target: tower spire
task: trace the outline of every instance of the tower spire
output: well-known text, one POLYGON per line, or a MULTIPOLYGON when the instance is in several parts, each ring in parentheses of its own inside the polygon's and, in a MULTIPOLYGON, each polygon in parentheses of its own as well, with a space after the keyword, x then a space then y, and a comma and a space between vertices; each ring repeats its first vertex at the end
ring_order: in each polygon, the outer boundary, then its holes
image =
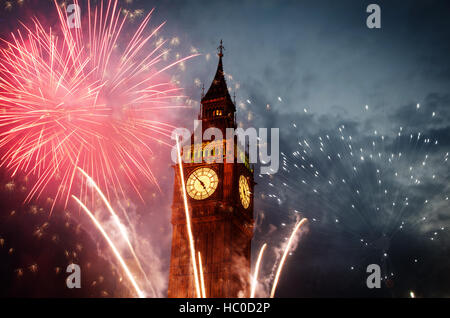
POLYGON ((223 42, 224 41, 220 40, 220 44, 218 48, 217 47, 218 51, 218 55, 220 58, 223 57, 223 52, 225 49, 224 45, 223 47, 223 42))
POLYGON ((220 98, 225 98, 230 101, 232 101, 231 97, 230 97, 223 70, 223 64, 222 60, 224 48, 222 39, 218 48, 217 47, 218 52, 219 60, 216 73, 210 87, 204 96, 202 96, 202 102, 205 101, 220 98))

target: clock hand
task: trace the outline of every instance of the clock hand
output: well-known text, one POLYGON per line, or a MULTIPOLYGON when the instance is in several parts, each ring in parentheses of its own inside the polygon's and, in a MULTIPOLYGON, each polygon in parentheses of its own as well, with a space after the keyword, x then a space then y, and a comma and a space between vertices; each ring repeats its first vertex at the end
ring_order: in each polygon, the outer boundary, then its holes
POLYGON ((206 191, 207 191, 206 186, 205 188, 204 182, 203 182, 199 179, 195 173, 193 174, 194 176, 200 183, 205 190, 206 191))

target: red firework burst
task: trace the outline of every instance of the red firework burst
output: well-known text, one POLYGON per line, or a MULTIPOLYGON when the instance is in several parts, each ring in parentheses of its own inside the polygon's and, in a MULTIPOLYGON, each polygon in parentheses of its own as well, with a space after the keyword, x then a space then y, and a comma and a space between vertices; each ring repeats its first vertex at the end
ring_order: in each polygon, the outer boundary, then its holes
MULTIPOLYGON (((165 60, 166 50, 164 41, 154 43, 155 36, 164 23, 158 26, 150 34, 145 33, 152 11, 148 14, 130 37, 126 39, 124 29, 128 16, 122 16, 116 1, 109 1, 92 9, 88 0, 88 12, 80 28, 68 28, 66 13, 54 2, 59 19, 57 30, 46 28, 35 18, 30 26, 22 24, 23 29, 12 34, 12 40, 3 40, 4 44, 0 51, 0 138, 1 166, 6 167, 13 176, 20 172, 36 176, 37 180, 28 194, 27 200, 39 196, 53 183, 57 184, 52 210, 57 199, 63 199, 66 205, 72 189, 78 166, 95 178, 98 184, 110 195, 119 197, 125 194, 123 184, 124 180, 140 195, 136 182, 142 178, 157 184, 148 160, 152 153, 150 146, 155 141, 164 143, 172 130, 171 126, 158 120, 155 112, 162 109, 175 107, 174 98, 181 97, 180 89, 171 83, 164 71, 193 56, 192 55, 168 64, 165 60)), ((89 193, 86 182, 80 189, 80 197, 89 193)))

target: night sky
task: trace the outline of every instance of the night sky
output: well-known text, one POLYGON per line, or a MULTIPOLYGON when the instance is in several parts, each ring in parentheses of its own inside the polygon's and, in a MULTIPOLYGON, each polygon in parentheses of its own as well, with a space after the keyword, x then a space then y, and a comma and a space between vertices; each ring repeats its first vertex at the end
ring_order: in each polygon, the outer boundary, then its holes
MULTIPOLYGON (((197 117, 202 84, 209 88, 217 66, 217 48, 222 38, 225 48, 223 62, 230 94, 236 94, 237 118, 242 127, 280 128, 280 171, 272 176, 260 176, 256 168, 255 213, 257 225, 253 242, 253 260, 264 241, 269 243, 261 277, 269 277, 280 245, 289 234, 299 216, 309 217, 308 230, 301 237, 294 252, 289 256, 277 290, 277 297, 409 297, 411 290, 418 297, 450 297, 450 249, 449 172, 447 160, 450 142, 450 4, 446 1, 233 1, 133 1, 122 4, 130 10, 155 8, 151 26, 167 21, 159 36, 169 40, 173 54, 188 55, 194 52, 202 53, 170 72, 185 90, 189 107, 167 114, 167 122, 191 129, 197 117), (382 270, 382 288, 378 290, 366 288, 366 266, 379 263, 382 270), (366 8, 372 2, 381 6, 381 29, 368 29, 366 8)), ((44 210, 33 213, 33 204, 21 204, 26 188, 19 192, 21 181, 16 181, 15 189, 8 188, 8 174, 2 170, 0 229, 0 276, 5 283, 0 288, 0 295, 49 296, 123 296, 128 294, 108 273, 102 275, 92 270, 83 279, 90 287, 75 294, 62 287, 64 275, 54 275, 53 270, 73 260, 83 263, 108 262, 100 238, 81 215, 71 218, 68 227, 62 210, 49 217, 44 202, 35 202, 44 210), (33 231, 47 221, 51 224, 47 239, 37 240, 33 231), (31 287, 37 282, 49 281, 50 288, 39 291, 31 287), (49 247, 55 245, 54 256, 40 257, 49 247), (79 241, 85 247, 75 256, 66 254, 75 250, 79 241), (65 238, 55 243, 50 232, 65 238), (40 264, 41 271, 33 271, 30 265, 40 264), (30 240, 37 248, 27 248, 30 240), (17 269, 23 269, 23 275, 18 275, 17 269), (77 223, 85 224, 77 231, 77 223)), ((151 251, 145 256, 152 261, 152 276, 161 297, 166 295, 171 232, 170 218, 173 182, 173 171, 169 163, 156 171, 162 191, 149 186, 145 190, 149 200, 144 204, 131 200, 129 207, 137 221, 137 230, 151 251)), ((8 32, 18 27, 17 18, 26 19, 31 11, 39 17, 43 5, 15 5, 9 11, 3 8, 5 1, 0 1, 2 37, 8 38, 8 32)), ((155 155, 160 162, 168 162, 169 148, 159 148, 155 155)))

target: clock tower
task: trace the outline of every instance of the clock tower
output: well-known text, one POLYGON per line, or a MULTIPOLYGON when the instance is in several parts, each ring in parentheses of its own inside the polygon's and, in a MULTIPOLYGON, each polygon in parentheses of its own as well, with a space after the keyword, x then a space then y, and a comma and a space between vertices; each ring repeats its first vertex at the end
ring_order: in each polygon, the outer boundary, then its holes
MULTIPOLYGON (((191 137, 191 144, 183 147, 183 166, 185 185, 182 184, 179 172, 176 166, 172 210, 172 220, 173 230, 168 293, 168 297, 197 297, 190 254, 183 200, 182 186, 186 187, 194 244, 196 253, 200 252, 201 257, 206 297, 249 297, 250 282, 251 241, 253 234, 253 196, 254 190, 253 170, 248 161, 248 156, 243 146, 238 144, 235 137, 228 141, 224 138, 196 144, 191 137), (221 144, 221 148, 211 148, 211 144, 221 144), (224 160, 209 160, 220 157, 224 160), (234 160, 229 160, 230 153, 234 160), (238 157, 245 160, 237 160, 238 157)), ((230 96, 224 75, 222 58, 224 48, 221 41, 218 54, 219 58, 217 70, 211 85, 206 94, 202 95, 199 117, 202 124, 202 135, 207 128, 214 127, 220 129, 225 137, 227 128, 236 128, 236 107, 230 96)))

